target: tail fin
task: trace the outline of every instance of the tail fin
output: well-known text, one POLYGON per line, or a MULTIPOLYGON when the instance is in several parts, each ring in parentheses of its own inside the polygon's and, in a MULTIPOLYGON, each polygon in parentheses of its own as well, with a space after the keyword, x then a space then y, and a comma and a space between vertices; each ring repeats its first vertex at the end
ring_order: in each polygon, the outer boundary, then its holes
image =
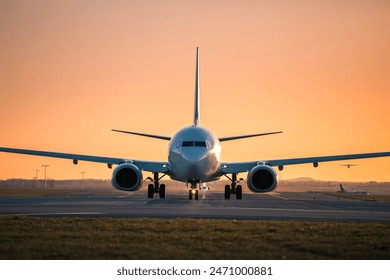
POLYGON ((340 183, 340 192, 345 193, 346 192, 344 188, 342 183, 340 183))
POLYGON ((194 126, 196 126, 200 125, 200 98, 199 79, 199 51, 197 46, 196 51, 196 68, 195 87, 195 99, 194 118, 194 126))

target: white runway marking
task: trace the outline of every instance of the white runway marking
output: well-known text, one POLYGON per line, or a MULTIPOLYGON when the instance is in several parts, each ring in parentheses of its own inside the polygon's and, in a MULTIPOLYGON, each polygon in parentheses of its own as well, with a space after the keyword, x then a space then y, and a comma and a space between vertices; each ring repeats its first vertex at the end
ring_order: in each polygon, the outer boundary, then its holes
POLYGON ((134 193, 128 193, 130 194, 127 194, 123 195, 117 197, 119 198, 124 198, 129 197, 134 195, 134 193))
POLYGON ((288 198, 284 197, 277 193, 268 193, 266 194, 283 200, 290 200, 288 198))

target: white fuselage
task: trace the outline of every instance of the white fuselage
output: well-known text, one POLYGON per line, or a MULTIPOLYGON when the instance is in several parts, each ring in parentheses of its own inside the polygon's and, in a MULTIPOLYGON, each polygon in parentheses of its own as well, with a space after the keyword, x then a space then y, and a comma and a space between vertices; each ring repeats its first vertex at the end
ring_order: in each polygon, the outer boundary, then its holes
POLYGON ((175 180, 186 182, 204 182, 216 180, 219 178, 216 174, 220 166, 220 158, 221 148, 219 140, 207 129, 197 126, 189 126, 177 132, 172 138, 169 143, 168 160, 170 164, 170 177, 175 180))

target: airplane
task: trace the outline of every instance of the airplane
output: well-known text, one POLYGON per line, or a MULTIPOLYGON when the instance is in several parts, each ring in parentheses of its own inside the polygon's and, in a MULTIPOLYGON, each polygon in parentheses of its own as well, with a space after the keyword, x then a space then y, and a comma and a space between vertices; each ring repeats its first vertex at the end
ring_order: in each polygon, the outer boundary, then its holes
POLYGON ((117 165, 113 171, 111 183, 117 189, 124 191, 138 191, 144 182, 142 172, 150 172, 154 175, 144 180, 152 181, 148 186, 148 198, 153 198, 156 193, 163 200, 166 196, 166 185, 158 183, 163 177, 168 176, 173 180, 184 182, 189 190, 189 199, 198 199, 198 192, 202 184, 218 180, 222 177, 230 179, 230 185, 225 185, 224 198, 228 201, 233 194, 238 200, 242 199, 242 187, 240 183, 243 179, 237 179, 238 173, 247 173, 246 185, 253 193, 262 193, 274 191, 277 186, 277 173, 273 167, 278 167, 279 171, 283 170, 284 166, 289 165, 311 163, 314 167, 318 167, 319 162, 325 162, 390 156, 390 152, 369 153, 297 158, 246 161, 242 162, 221 162, 221 142, 282 133, 281 131, 224 137, 218 138, 208 129, 200 125, 199 49, 196 47, 195 96, 194 116, 192 125, 182 128, 173 137, 113 129, 111 131, 168 141, 168 161, 149 161, 134 159, 107 157, 86 155, 0 147, 1 152, 69 159, 75 164, 81 161, 104 163, 111 169, 113 165, 117 165))
POLYGON ((344 184, 340 183, 340 191, 338 191, 339 193, 350 194, 360 194, 369 195, 369 192, 368 191, 358 190, 346 190, 343 185, 344 184))
POLYGON ((358 166, 355 164, 344 164, 339 166, 343 166, 349 168, 349 169, 354 166, 358 166))

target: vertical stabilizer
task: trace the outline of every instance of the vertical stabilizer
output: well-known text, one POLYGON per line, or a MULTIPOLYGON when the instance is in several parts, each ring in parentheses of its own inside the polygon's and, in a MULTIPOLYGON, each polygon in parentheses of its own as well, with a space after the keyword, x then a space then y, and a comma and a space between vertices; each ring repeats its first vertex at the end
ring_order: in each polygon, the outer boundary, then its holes
POLYGON ((194 118, 194 126, 196 126, 200 125, 200 98, 199 79, 199 51, 197 46, 196 53, 196 69, 195 88, 195 99, 194 118))

